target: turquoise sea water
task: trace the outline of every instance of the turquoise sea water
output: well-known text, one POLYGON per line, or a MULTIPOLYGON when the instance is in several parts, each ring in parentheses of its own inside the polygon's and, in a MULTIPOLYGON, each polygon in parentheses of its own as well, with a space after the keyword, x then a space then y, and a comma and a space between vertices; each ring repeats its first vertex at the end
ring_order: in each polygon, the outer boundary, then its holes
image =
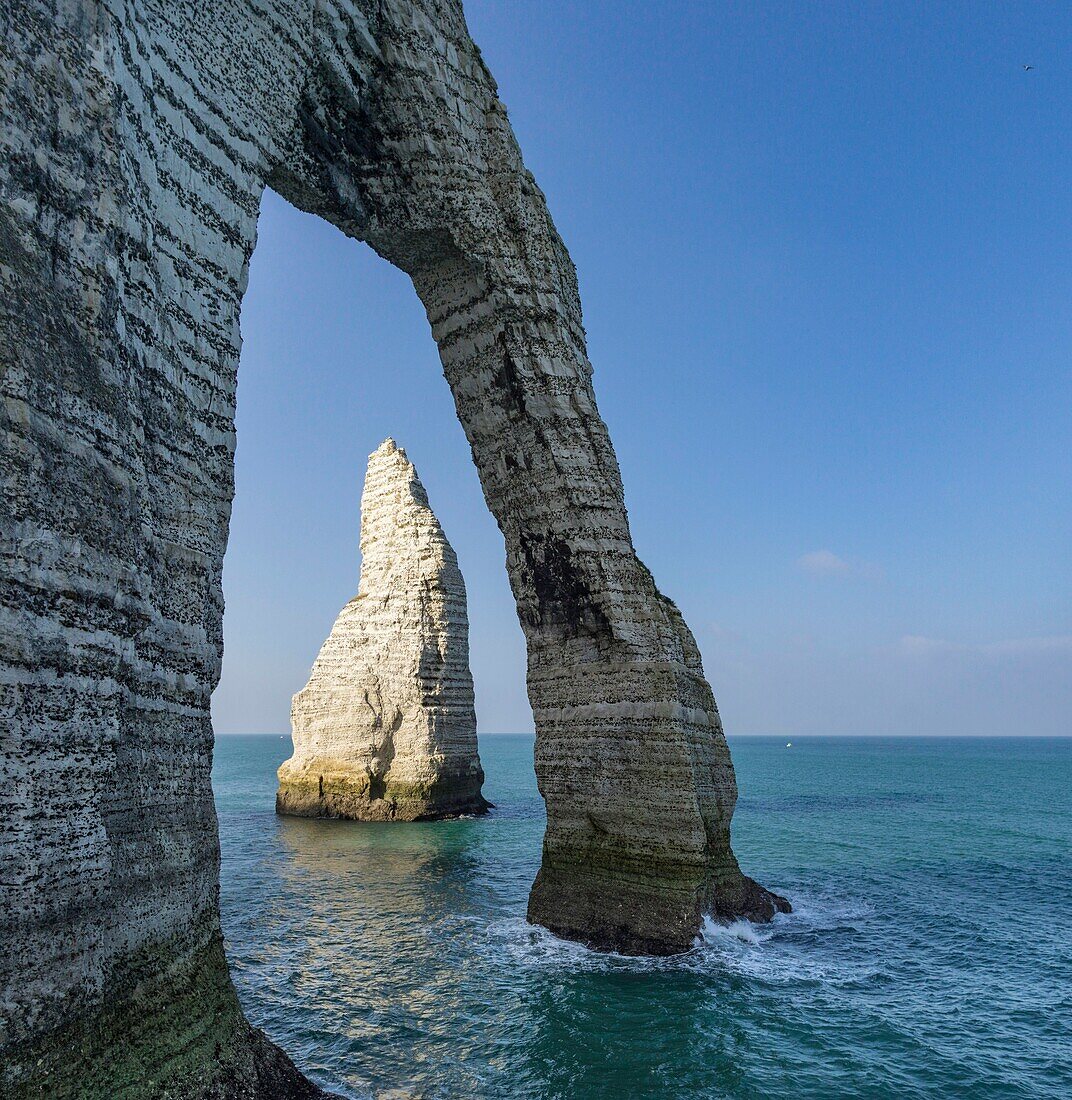
POLYGON ((791 898, 797 910, 768 927, 709 928, 693 953, 664 961, 599 956, 526 925, 527 892, 539 860, 544 815, 532 772, 531 737, 481 737, 487 795, 498 807, 487 819, 407 825, 377 825, 276 818, 274 768, 290 753, 290 741, 274 736, 218 739, 214 777, 222 846, 222 912, 232 970, 246 1013, 321 1083, 349 1097, 475 1098, 760 1097, 1072 1097, 1072 740, 838 739, 730 739, 742 795, 734 821, 734 845, 747 872, 791 898))

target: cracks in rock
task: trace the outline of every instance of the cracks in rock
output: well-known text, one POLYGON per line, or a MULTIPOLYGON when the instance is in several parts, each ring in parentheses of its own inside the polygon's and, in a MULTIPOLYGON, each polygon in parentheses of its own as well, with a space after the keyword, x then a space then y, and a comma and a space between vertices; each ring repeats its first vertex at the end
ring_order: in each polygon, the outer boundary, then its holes
POLYGON ((369 767, 369 801, 384 800, 386 796, 386 790, 392 764, 396 754, 395 736, 401 727, 404 717, 401 710, 397 709, 390 725, 386 730, 384 737, 377 749, 369 767))

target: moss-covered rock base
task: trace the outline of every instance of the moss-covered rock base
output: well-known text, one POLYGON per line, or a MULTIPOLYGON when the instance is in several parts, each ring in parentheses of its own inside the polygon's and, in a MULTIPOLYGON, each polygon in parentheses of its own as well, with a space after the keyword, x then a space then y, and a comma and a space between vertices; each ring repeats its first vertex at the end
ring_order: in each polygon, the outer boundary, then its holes
POLYGON ((325 1100, 330 1096, 305 1078, 286 1055, 244 1019, 228 973, 222 943, 217 934, 208 948, 192 958, 175 955, 177 944, 161 946, 128 959, 107 990, 99 1008, 80 1011, 73 1022, 38 1039, 5 1048, 0 1092, 6 1100, 325 1100))
POLYGON ((431 783, 410 784, 393 781, 389 776, 383 784, 368 774, 347 772, 309 775, 281 780, 276 799, 276 811, 281 815, 373 821, 415 822, 486 813, 492 806, 481 794, 483 771, 475 775, 445 776, 431 783))

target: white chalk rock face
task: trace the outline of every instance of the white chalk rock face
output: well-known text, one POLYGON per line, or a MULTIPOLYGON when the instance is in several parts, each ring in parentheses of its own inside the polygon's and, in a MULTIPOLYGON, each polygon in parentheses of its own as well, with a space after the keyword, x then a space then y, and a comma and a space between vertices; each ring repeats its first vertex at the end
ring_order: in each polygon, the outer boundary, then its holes
POLYGON ((361 574, 359 592, 341 611, 314 664, 308 683, 292 700, 294 755, 279 768, 278 813, 382 821, 413 821, 484 812, 489 806, 480 793, 484 776, 478 757, 473 682, 469 666, 466 591, 456 557, 432 508, 414 466, 390 438, 370 456, 361 505, 361 574))
MULTIPOLYGON (((536 737, 534 763, 548 823, 528 917, 559 935, 605 950, 664 954, 689 950, 704 918, 768 920, 787 904, 742 873, 729 843, 737 786, 717 707, 691 632, 634 552, 616 455, 596 404, 575 269, 519 149, 493 79, 467 29, 461 0, 15 0, 0 9, 0 627, 0 1097, 157 1097, 223 1100, 304 1100, 319 1093, 244 1017, 228 973, 219 916, 219 848, 211 785, 211 700, 223 656, 223 568, 233 492, 240 311, 265 187, 365 243, 410 277, 424 308, 487 501, 504 537, 506 565, 526 643, 536 737)), ((383 793, 402 772, 405 707, 383 793)), ((310 716, 307 758, 331 740, 310 716)), ((391 724, 395 699, 370 700, 391 724)))

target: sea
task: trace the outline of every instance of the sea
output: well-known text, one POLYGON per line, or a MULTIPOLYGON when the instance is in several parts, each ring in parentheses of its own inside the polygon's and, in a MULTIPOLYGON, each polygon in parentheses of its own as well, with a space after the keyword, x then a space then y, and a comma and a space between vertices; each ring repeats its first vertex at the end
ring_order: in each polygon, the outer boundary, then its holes
POLYGON ((289 737, 219 737, 213 773, 222 849, 221 906, 230 966, 245 1012, 319 1084, 347 1098, 558 1098, 572 1100, 627 1098, 1072 1098, 1072 739, 731 737, 741 797, 733 821, 733 844, 745 871, 792 900, 794 911, 767 926, 706 924, 692 951, 670 959, 638 959, 595 953, 525 923, 526 900, 540 857, 545 812, 534 781, 532 736, 486 735, 479 742, 493 813, 481 818, 419 824, 372 824, 280 818, 274 814, 275 768, 292 752, 289 737))

